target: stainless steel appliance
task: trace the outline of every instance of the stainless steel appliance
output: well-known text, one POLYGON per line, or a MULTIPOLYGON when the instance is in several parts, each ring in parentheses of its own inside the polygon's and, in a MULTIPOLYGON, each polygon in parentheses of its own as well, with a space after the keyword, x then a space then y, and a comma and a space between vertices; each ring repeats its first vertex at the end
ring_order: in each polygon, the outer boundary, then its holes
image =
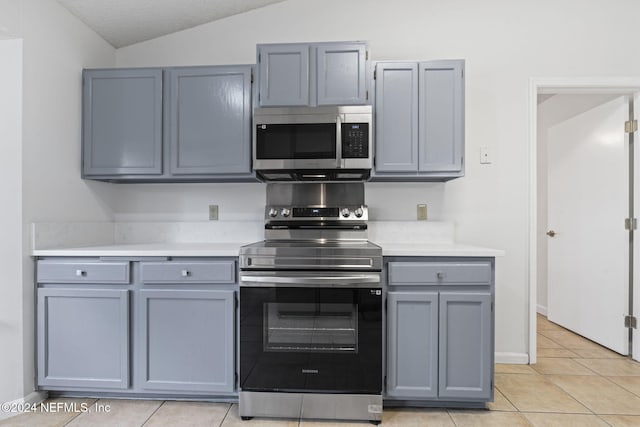
POLYGON ((245 419, 253 416, 366 420, 379 424, 382 414, 382 292, 380 280, 382 249, 367 240, 367 208, 364 202, 364 183, 311 183, 277 184, 267 184, 267 206, 265 210, 265 241, 245 246, 240 251, 240 415, 245 419))
POLYGON ((266 181, 362 181, 369 178, 372 167, 372 107, 364 106, 293 107, 285 108, 254 108, 253 149, 253 166, 259 178, 266 181))

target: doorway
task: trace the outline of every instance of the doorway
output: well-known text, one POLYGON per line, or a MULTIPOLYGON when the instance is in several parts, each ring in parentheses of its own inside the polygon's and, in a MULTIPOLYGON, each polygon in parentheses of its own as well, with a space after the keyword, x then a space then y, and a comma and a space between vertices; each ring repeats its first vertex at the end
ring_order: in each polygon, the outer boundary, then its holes
MULTIPOLYGON (((536 363, 536 315, 538 311, 563 326, 619 352, 629 354, 629 329, 624 327, 624 316, 629 313, 629 281, 628 266, 637 263, 639 251, 631 262, 629 255, 633 250, 629 240, 629 232, 624 230, 624 219, 630 216, 628 198, 630 183, 626 169, 629 163, 627 150, 635 134, 624 135, 624 122, 629 116, 629 95, 638 92, 640 79, 607 79, 587 81, 583 79, 532 79, 530 89, 531 218, 530 223, 530 294, 529 363, 536 363), (606 177, 618 183, 610 191, 606 177), (612 243, 610 249, 601 244, 605 239, 612 243), (547 293, 547 271, 551 288, 547 293), (607 167, 611 173, 601 175, 607 167), (589 170, 589 162, 597 165, 589 170), (553 255, 547 264, 547 254, 553 255), (550 230, 557 226, 563 230, 550 230)), ((639 360, 637 330, 633 328, 634 342, 634 359, 639 360)), ((633 309, 637 318, 638 308, 637 301, 633 309)))

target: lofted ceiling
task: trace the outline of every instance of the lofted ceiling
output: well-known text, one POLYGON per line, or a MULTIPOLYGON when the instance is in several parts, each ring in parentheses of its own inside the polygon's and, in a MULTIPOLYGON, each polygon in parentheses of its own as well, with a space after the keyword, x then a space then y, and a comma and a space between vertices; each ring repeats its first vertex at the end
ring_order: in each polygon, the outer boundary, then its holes
POLYGON ((107 0, 56 0, 63 6, 116 48, 122 47, 168 34, 272 4, 285 0, 107 0))

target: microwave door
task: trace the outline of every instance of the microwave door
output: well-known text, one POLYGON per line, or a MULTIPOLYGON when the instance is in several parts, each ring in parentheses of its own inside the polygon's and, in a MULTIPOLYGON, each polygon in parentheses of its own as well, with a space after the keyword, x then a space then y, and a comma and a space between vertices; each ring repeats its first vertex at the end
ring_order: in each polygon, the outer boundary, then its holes
POLYGON ((256 124, 255 135, 255 169, 333 169, 339 166, 338 159, 341 153, 340 142, 340 127, 336 125, 335 117, 332 122, 318 123, 278 123, 256 124))

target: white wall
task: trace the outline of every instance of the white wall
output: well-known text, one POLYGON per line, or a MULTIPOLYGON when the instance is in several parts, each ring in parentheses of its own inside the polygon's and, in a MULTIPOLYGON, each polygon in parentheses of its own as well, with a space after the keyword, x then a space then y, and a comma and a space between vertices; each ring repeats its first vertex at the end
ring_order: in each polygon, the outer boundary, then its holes
POLYGON ((21 302, 22 290, 22 187, 20 178, 22 173, 22 53, 22 40, 0 40, 0 100, 0 154, 3 164, 0 170, 0 193, 4 204, 0 212, 0 269, 2 276, 0 283, 0 335, 2 350, 0 354, 0 403, 10 401, 22 396, 22 375, 23 367, 22 348, 23 344, 22 305, 16 302, 21 302))
MULTIPOLYGON (((627 54, 635 48, 634 17, 640 13, 640 3, 629 0, 543 0, 532 2, 456 0, 398 0, 393 2, 380 0, 291 0, 118 50, 116 63, 120 66, 142 66, 255 63, 255 43, 346 40, 369 40, 372 59, 429 59, 466 58, 466 177, 443 184, 367 184, 367 202, 380 219, 411 219, 415 214, 415 203, 426 202, 436 217, 456 221, 458 241, 504 249, 508 255, 497 260, 496 352, 525 361, 528 350, 528 229, 529 207, 528 182, 528 85, 531 76, 618 76, 640 74, 640 57, 627 54), (479 165, 479 148, 482 144, 488 146, 494 161, 492 165, 479 165)), ((155 195, 145 195, 144 205, 137 205, 134 210, 151 214, 166 204, 162 198, 180 197, 182 203, 196 215, 201 215, 205 191, 213 200, 219 196, 197 187, 171 186, 155 195)), ((146 188, 137 189, 115 189, 132 200, 146 188)), ((237 211, 243 202, 228 200, 221 210, 237 211)), ((260 192, 247 185, 247 194, 256 195, 260 192)), ((116 215, 130 207, 118 205, 116 215)))
POLYGON ((0 211, 0 259, 2 263, 3 281, 0 292, 0 402, 14 401, 29 395, 34 389, 34 307, 33 262, 30 256, 30 223, 34 221, 102 221, 113 219, 111 187, 105 184, 84 182, 80 178, 80 136, 81 68, 86 67, 111 66, 115 65, 115 50, 53 0, 0 0, 0 32, 6 37, 20 37, 22 41, 18 57, 11 40, 2 42, 0 77, 0 111, 2 134, 0 180, 3 207, 0 211))

